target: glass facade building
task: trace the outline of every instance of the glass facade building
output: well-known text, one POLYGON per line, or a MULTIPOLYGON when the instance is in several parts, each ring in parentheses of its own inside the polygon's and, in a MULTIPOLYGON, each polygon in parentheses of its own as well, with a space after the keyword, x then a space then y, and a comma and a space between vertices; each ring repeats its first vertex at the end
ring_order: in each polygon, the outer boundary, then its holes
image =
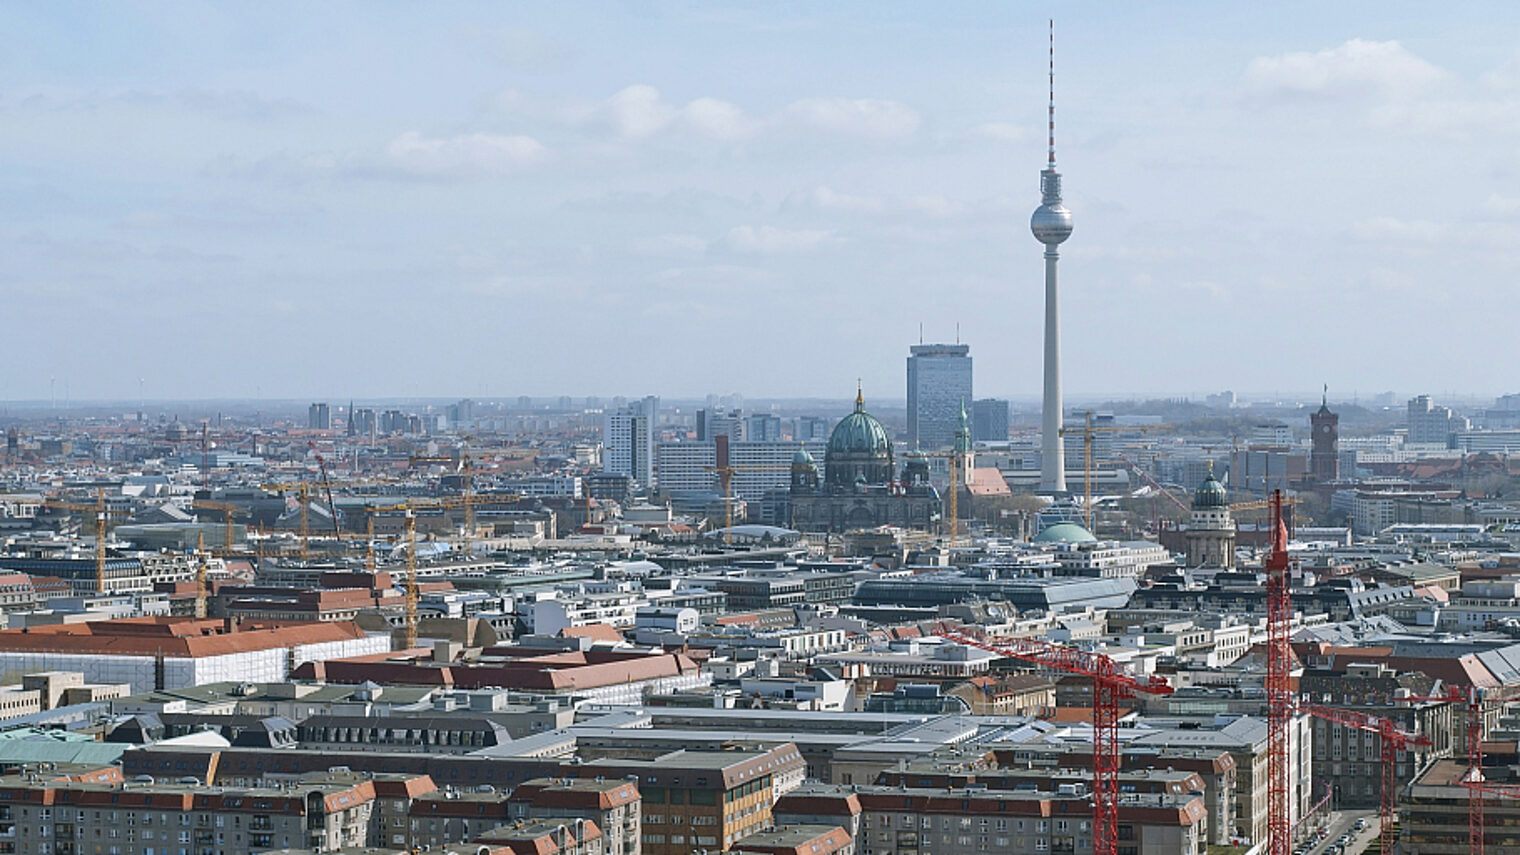
POLYGON ((972 359, 969 355, 969 345, 957 344, 913 345, 907 363, 907 412, 909 448, 932 452, 950 448, 953 444, 962 408, 972 409, 972 359))

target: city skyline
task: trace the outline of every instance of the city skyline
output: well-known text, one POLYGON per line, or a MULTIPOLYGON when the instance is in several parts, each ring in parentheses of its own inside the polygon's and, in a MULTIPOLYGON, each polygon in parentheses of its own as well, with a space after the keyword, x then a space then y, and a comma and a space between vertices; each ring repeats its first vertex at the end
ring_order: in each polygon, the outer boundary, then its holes
MULTIPOLYGON (((725 6, 454 7, 447 15, 359 6, 215 8, 184 14, 138 7, 51 4, 0 9, 11 43, 0 62, 7 215, 0 219, 1 275, 12 316, 55 321, 14 326, 8 399, 49 400, 51 379, 74 400, 148 399, 417 396, 443 385, 456 395, 598 387, 694 396, 709 388, 743 388, 758 396, 842 397, 863 376, 868 397, 900 397, 899 354, 923 323, 930 338, 948 340, 955 323, 979 354, 979 388, 1016 401, 1039 393, 1039 269, 1026 230, 1031 164, 1043 155, 1045 16, 991 4, 774 11, 725 6), (721 348, 767 370, 735 374, 734 361, 689 359, 721 348), (501 378, 501 365, 540 364, 529 382, 501 378), (373 345, 386 355, 376 360, 317 357, 373 345), (583 360, 562 358, 570 339, 583 360)), ((1474 340, 1503 336, 1503 314, 1465 309, 1506 299, 1520 187, 1515 161, 1515 29, 1502 18, 1350 4, 1298 14, 1203 6, 1157 11, 1081 4, 1060 10, 1063 169, 1082 177, 1066 194, 1084 229, 1065 249, 1065 385, 1068 397, 1173 395, 1221 389, 1425 389, 1452 396, 1515 386, 1507 366, 1433 348, 1414 361, 1401 335, 1413 317, 1448 311, 1474 340), (1146 330, 1144 341, 1110 334, 1119 326, 1146 330), (1198 340, 1219 344, 1198 360, 1198 340)))

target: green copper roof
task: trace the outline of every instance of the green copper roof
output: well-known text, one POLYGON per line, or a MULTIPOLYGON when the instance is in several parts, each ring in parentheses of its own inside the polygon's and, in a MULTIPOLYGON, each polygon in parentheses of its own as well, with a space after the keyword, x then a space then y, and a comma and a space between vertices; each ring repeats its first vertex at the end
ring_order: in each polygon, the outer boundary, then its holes
POLYGON ((1038 543, 1089 543, 1096 542, 1096 537, 1082 526, 1072 522, 1064 522, 1054 524, 1046 528, 1035 537, 1034 541, 1038 543))
POLYGON ((1193 503, 1194 509, 1217 508, 1226 507, 1228 503, 1228 497, 1225 488, 1210 472, 1195 493, 1193 503))

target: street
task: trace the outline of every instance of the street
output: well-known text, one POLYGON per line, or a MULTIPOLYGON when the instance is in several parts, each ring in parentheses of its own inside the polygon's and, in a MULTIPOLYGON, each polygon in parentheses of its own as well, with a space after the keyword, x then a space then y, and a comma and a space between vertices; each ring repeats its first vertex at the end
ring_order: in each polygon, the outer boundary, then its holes
POLYGON ((1379 831, 1378 814, 1376 810, 1364 809, 1331 811, 1327 827, 1330 833, 1324 839, 1309 846, 1305 855, 1321 855, 1345 833, 1351 832, 1352 838, 1345 851, 1351 855, 1360 855, 1361 850, 1375 839, 1379 831), (1353 832, 1352 829, 1357 819, 1365 819, 1367 828, 1360 832, 1353 832))

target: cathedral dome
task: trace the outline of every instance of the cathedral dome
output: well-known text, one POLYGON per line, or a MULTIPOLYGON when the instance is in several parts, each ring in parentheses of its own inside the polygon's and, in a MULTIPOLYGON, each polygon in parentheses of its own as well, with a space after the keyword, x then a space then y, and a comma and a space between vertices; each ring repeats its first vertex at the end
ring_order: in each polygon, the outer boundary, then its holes
POLYGON ((892 443, 883 424, 864 410, 862 399, 858 397, 855 410, 835 427, 831 434, 827 449, 829 455, 841 454, 858 455, 889 454, 892 443))
POLYGON ((858 391, 854 411, 835 427, 827 444, 824 465, 826 482, 833 486, 852 489, 862 483, 873 485, 890 483, 893 479, 893 450, 890 437, 884 425, 864 410, 863 394, 858 391))
POLYGON ((1222 484, 1210 473, 1196 491, 1193 500, 1193 509, 1203 509, 1224 508, 1228 506, 1228 499, 1226 491, 1222 484))
POLYGON ((815 463, 814 459, 804 446, 800 446, 794 455, 792 461, 793 465, 807 466, 811 466, 815 463))

